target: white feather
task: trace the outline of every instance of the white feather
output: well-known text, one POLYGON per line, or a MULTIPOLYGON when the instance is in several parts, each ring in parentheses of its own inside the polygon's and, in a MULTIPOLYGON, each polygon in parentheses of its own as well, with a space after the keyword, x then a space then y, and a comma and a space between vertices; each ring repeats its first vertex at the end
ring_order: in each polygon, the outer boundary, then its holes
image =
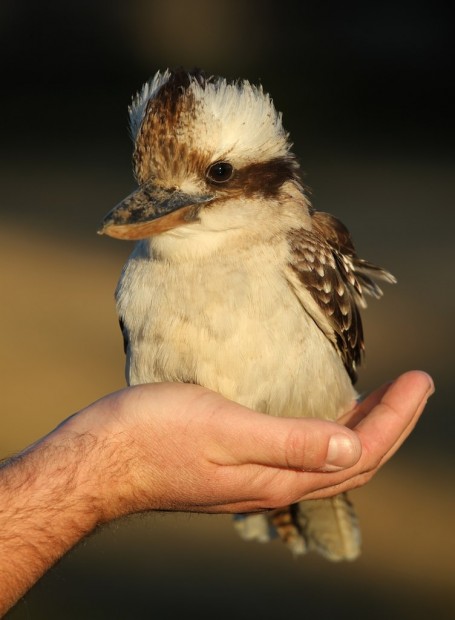
POLYGON ((211 152, 215 146, 214 159, 228 157, 238 164, 250 161, 253 154, 256 161, 269 159, 286 155, 290 148, 287 132, 283 128, 281 115, 277 112, 269 95, 260 87, 255 86, 246 81, 235 83, 229 83, 224 79, 219 79, 202 87, 194 80, 191 86, 191 90, 199 104, 197 108, 198 148, 211 152))
MULTIPOLYGON (((288 136, 282 125, 282 115, 276 111, 271 97, 259 86, 252 85, 249 81, 228 82, 223 78, 210 78, 203 86, 193 77, 188 90, 188 96, 194 97, 196 111, 190 127, 186 124, 182 126, 176 125, 175 130, 176 135, 183 134, 185 140, 197 144, 198 150, 210 152, 214 160, 228 158, 238 165, 250 161, 253 154, 256 161, 287 155, 291 147, 288 136)), ((135 140, 145 115, 149 101, 155 97, 161 88, 170 78, 171 72, 167 70, 163 72, 157 72, 153 78, 146 83, 134 98, 129 108, 131 137, 135 140)))

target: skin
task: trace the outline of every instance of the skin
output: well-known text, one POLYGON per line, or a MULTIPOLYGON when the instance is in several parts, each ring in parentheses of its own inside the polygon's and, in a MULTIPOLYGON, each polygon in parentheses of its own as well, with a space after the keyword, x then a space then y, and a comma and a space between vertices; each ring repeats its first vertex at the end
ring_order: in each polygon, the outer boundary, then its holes
POLYGON ((165 510, 216 513, 250 512, 283 506, 303 499, 327 497, 365 484, 396 451, 413 429, 434 389, 431 377, 421 371, 413 371, 378 389, 337 423, 313 419, 276 418, 252 411, 200 386, 181 384, 157 384, 134 386, 107 396, 70 417, 49 434, 3 465, 0 471, 0 615, 4 614, 55 562, 99 525, 128 514, 149 510, 165 510))

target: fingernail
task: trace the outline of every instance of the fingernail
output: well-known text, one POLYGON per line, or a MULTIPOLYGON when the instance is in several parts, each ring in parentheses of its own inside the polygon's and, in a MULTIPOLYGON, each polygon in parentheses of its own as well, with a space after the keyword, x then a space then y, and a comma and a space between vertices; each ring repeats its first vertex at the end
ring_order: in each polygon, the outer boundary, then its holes
POLYGON ((324 467, 324 471, 337 471, 351 466, 357 462, 359 453, 359 443, 354 439, 345 434, 338 433, 332 436, 329 441, 326 459, 326 463, 324 467))
POLYGON ((435 388, 433 379, 429 374, 425 372, 424 374, 425 374, 428 380, 429 384, 428 390, 426 396, 428 398, 435 392, 435 388))

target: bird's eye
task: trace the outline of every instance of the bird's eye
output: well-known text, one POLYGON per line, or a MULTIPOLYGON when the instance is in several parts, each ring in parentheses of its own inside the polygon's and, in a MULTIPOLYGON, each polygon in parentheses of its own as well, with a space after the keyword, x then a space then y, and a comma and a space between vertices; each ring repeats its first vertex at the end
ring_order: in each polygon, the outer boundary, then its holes
POLYGON ((215 183, 223 183, 231 179, 234 171, 233 167, 230 163, 226 162, 216 162, 208 167, 206 173, 206 177, 211 181, 215 183))

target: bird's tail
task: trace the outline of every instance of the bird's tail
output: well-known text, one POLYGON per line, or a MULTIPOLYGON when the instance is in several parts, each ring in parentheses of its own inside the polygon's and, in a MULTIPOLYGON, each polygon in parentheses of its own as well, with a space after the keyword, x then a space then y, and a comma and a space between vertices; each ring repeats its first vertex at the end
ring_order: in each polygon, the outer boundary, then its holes
POLYGON ((266 542, 274 538, 280 538, 288 547, 294 555, 300 555, 313 550, 332 561, 353 560, 359 556, 361 539, 357 516, 351 503, 344 493, 328 499, 306 500, 281 509, 278 509, 265 513, 235 515, 235 526, 241 537, 247 540, 255 540, 261 542, 266 542))

